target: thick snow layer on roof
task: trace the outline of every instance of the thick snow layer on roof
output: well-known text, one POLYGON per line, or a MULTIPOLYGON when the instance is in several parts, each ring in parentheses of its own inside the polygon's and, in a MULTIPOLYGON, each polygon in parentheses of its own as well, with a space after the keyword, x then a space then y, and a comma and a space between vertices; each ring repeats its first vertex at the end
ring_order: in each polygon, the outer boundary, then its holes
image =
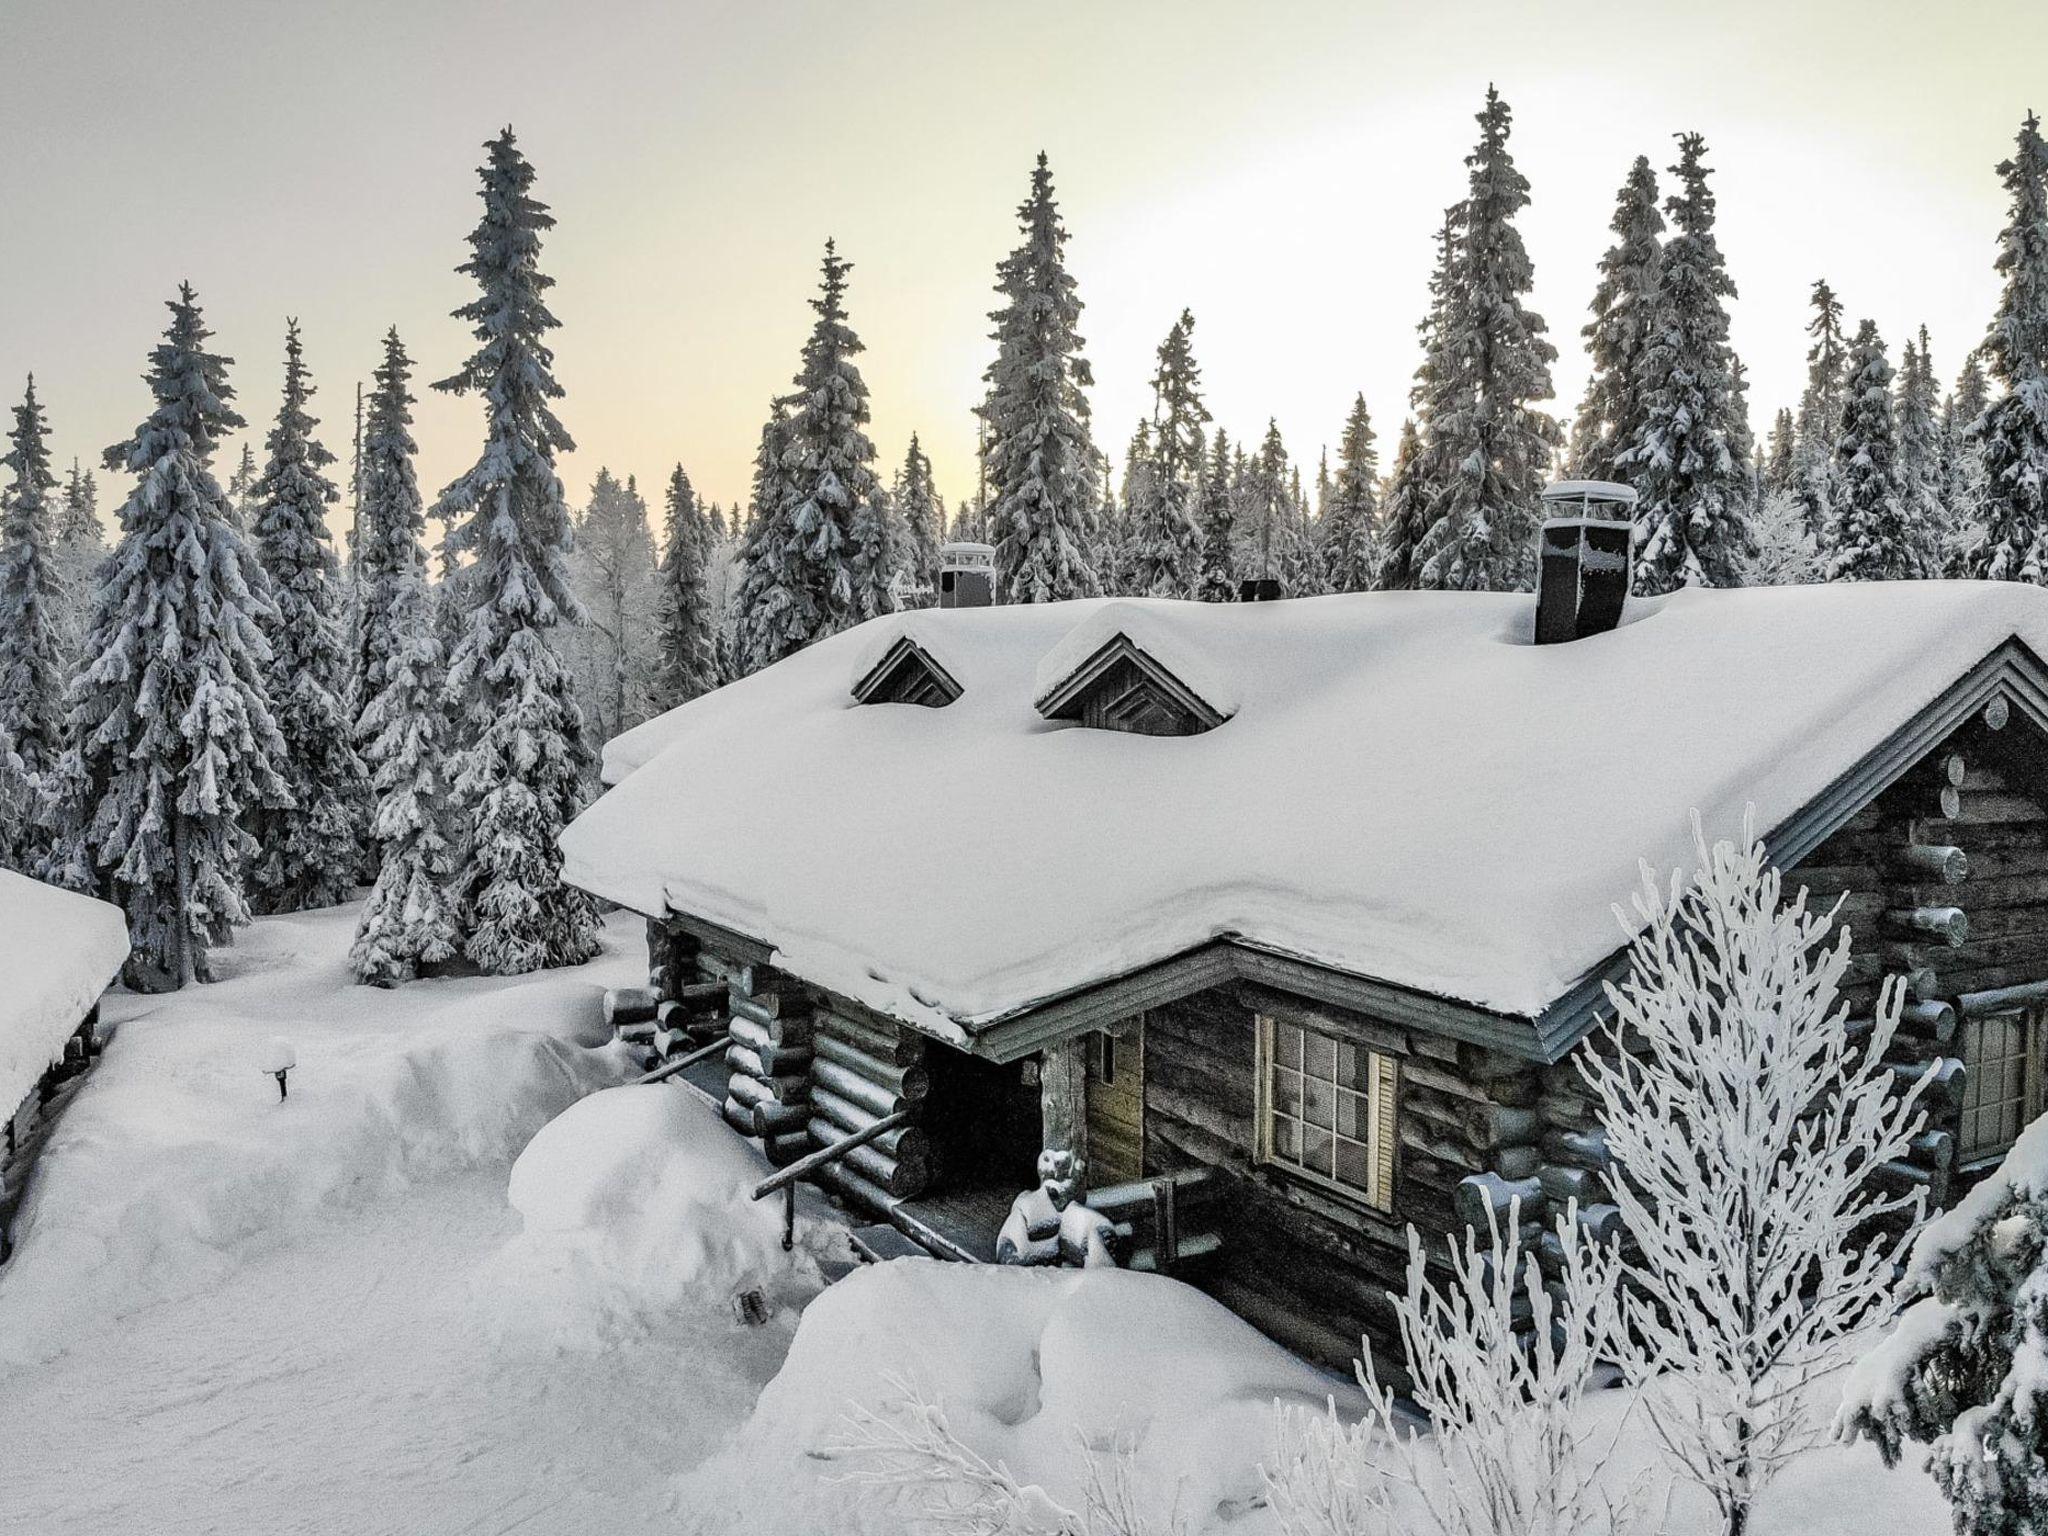
POLYGON ((570 880, 644 913, 670 906, 772 943, 794 973, 930 1028, 981 1021, 1232 934, 1357 974, 1532 1017, 1622 942, 1612 907, 1636 887, 1639 859, 1668 869, 1688 860, 1694 807, 1712 838, 1737 834, 1746 802, 1767 830, 1793 814, 2010 636, 2048 656, 2048 593, 2023 584, 1881 583, 1683 593, 1631 603, 1621 629, 1565 645, 1532 646, 1533 598, 1500 594, 1384 593, 1241 605, 1118 601, 1177 633, 1224 674, 1238 712, 1220 728, 1192 737, 1145 737, 1045 721, 1031 708, 1040 662, 1107 601, 923 613, 909 621, 966 692, 946 709, 854 704, 847 691, 852 661, 905 619, 878 619, 645 725, 611 744, 606 767, 618 784, 562 835, 570 880))
POLYGON ((117 907, 0 869, 0 1118, 12 1111, 31 1090, 125 961, 129 949, 125 918, 117 907))

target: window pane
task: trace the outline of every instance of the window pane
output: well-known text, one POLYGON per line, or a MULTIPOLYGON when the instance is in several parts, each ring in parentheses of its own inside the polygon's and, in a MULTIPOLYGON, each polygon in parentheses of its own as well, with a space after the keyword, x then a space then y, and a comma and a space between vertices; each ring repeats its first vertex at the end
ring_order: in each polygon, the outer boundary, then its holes
POLYGON ((1298 1121, 1283 1115, 1276 1115, 1274 1119, 1273 1140, 1273 1152, 1276 1157, 1292 1162, 1300 1162, 1300 1129, 1298 1121))
POLYGON ((1340 1090, 1337 1096, 1337 1111, 1335 1127, 1340 1135, 1363 1141, 1367 1133, 1367 1101, 1362 1095, 1348 1090, 1340 1090))
POLYGON ((1301 1161, 1303 1165, 1325 1175, 1331 1174, 1333 1170, 1332 1156, 1333 1138, 1326 1129, 1305 1124, 1302 1128, 1302 1152, 1301 1161))
POLYGON ((1341 1138, 1336 1142, 1336 1179, 1361 1190, 1367 1190, 1370 1186, 1369 1157, 1366 1147, 1359 1142, 1341 1138))
POLYGON ((1335 1110, 1334 1101, 1336 1091, 1327 1081, 1314 1077, 1308 1077, 1303 1082, 1304 1106, 1302 1113, 1305 1121, 1324 1128, 1334 1125, 1335 1110))
POLYGON ((1273 1075, 1272 1104, 1275 1112, 1298 1117, 1302 1111, 1302 1098, 1301 1079, 1298 1073, 1282 1068, 1275 1067, 1273 1075))
POLYGON ((1289 1025, 1275 1023, 1273 1027, 1275 1060, 1279 1065, 1300 1069, 1302 1058, 1302 1031, 1289 1025))
POLYGON ((1306 1035, 1304 1071, 1309 1075, 1333 1081, 1335 1074, 1335 1042, 1329 1037, 1310 1032, 1306 1035))

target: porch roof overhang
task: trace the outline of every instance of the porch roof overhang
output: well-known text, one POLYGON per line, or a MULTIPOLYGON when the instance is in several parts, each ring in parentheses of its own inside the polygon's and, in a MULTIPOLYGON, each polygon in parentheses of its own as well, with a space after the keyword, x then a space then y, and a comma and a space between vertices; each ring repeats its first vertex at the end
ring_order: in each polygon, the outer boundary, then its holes
MULTIPOLYGON (((738 962, 782 967, 853 1016, 905 1025, 980 1057, 999 1062, 1016 1061, 1070 1036, 1099 1030, 1137 1013, 1233 982, 1252 982, 1323 1004, 1544 1064, 1559 1061, 1600 1022, 1609 986, 1627 974, 1630 947, 1624 942, 1534 1017, 1511 1014, 1350 973, 1236 934, 1225 934, 1116 976, 1100 979, 987 1018, 946 1021, 950 1029, 934 1029, 930 1020, 892 1017, 787 968, 773 943, 685 912, 670 910, 663 921, 738 962)), ((2002 643, 1797 812, 1763 835, 1766 846, 1779 868, 1792 868, 1964 724, 1999 705, 2048 736, 2048 666, 2026 643, 2014 637, 2002 643)))

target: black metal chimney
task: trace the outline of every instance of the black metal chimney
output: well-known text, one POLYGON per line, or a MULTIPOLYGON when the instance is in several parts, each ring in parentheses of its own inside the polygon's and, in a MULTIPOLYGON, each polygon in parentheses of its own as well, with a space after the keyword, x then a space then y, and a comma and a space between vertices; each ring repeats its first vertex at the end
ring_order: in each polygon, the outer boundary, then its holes
POLYGON ((1619 623, 1632 580, 1632 513, 1637 494, 1628 486, 1598 481, 1560 481, 1541 493, 1547 512, 1539 543, 1539 578, 1535 643, 1562 643, 1613 630, 1619 623))

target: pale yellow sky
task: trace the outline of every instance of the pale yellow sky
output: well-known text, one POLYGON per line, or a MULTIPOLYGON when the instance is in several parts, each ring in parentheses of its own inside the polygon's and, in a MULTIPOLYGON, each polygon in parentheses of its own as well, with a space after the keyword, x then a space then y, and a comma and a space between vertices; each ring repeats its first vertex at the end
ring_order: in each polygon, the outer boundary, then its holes
MULTIPOLYGON (((973 484, 973 424, 994 274, 1038 148, 1051 154, 1085 312, 1099 443, 1118 457, 1148 399, 1151 352, 1182 306, 1191 307, 1212 410, 1235 435, 1275 418, 1308 471, 1361 388, 1389 445, 1405 409, 1435 219, 1457 197, 1484 87, 1495 80, 1515 110, 1514 151, 1535 192, 1523 221, 1567 411, 1585 377, 1578 337, 1616 188, 1637 152, 1668 165, 1675 130, 1708 136, 1758 430, 1801 384, 1805 292, 1821 273, 1894 346, 1924 320, 1945 385, 1994 304, 1993 241, 2003 213, 1994 171, 2027 107, 2048 108, 2048 6, 2032 0, 1975 3, 1373 4, 1310 0, 994 4, 976 0, 592 0, 369 0, 342 6, 273 0, 6 0, 0 7, 0 402, 34 369, 62 458, 95 459, 147 406, 139 377, 177 280, 195 282, 258 435, 274 411, 285 315, 301 318, 329 446, 345 454, 351 394, 395 322, 428 379, 453 370, 469 343, 454 320, 482 141, 511 120, 560 223, 549 243, 565 420, 580 446, 562 469, 578 501, 600 463, 657 487, 678 457, 712 498, 742 496, 764 406, 793 372, 824 238, 855 262, 851 295, 885 472, 919 431, 950 502, 973 484)), ((431 495, 475 453, 475 403, 428 396, 420 407, 421 481, 431 495)))

